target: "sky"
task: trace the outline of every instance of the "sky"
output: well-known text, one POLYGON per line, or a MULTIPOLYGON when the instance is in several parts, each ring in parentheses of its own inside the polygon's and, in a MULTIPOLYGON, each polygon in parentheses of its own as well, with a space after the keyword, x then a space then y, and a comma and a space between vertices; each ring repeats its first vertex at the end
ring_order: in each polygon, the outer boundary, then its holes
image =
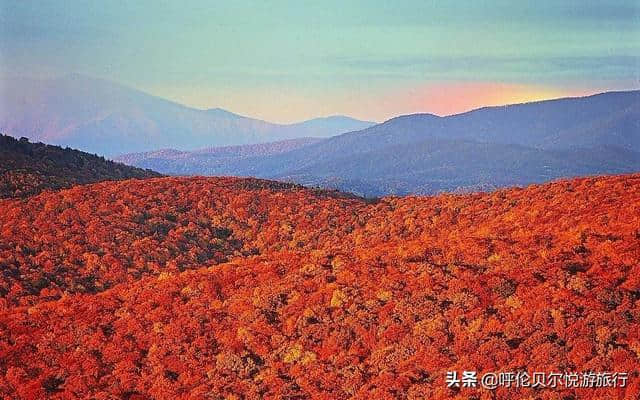
POLYGON ((371 1, 262 1, 120 1, 28 1, 0 0, 0 75, 46 78, 78 73, 115 81, 180 103, 202 109, 220 107, 242 114, 275 122, 292 122, 320 116, 340 114, 380 122, 397 115, 421 112, 448 115, 483 106, 514 103, 615 90, 640 88, 640 4, 637 0, 515 1, 371 1))

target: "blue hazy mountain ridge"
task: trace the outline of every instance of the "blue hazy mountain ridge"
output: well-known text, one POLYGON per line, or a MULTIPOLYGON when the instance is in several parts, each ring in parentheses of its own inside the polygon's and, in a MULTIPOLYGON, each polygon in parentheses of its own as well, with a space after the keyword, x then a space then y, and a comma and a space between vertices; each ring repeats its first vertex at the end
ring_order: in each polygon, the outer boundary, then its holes
MULTIPOLYGON (((428 194, 443 191, 464 191, 535 183, 571 176, 636 172, 640 170, 640 91, 610 92, 579 98, 568 98, 496 107, 487 107, 456 115, 441 117, 429 114, 419 114, 402 116, 362 130, 346 133, 284 152, 230 159, 206 171, 211 175, 256 176, 344 190, 367 196, 394 194, 428 194)), ((170 174, 184 173, 171 168, 158 168, 159 160, 132 164, 170 174)), ((189 163, 189 157, 183 157, 183 163, 189 163)), ((191 173, 199 173, 196 167, 191 173)))
POLYGON ((181 151, 173 149, 165 149, 154 151, 128 154, 117 157, 117 161, 130 165, 151 165, 160 170, 170 171, 174 175, 215 175, 222 170, 227 171, 230 165, 241 163, 245 160, 249 160, 249 163, 243 163, 243 171, 247 174, 259 174, 260 157, 284 153, 296 149, 322 141, 322 138, 299 138, 281 141, 257 144, 215 147, 202 149, 194 151, 181 151), (251 165, 250 160, 257 160, 256 165, 251 165))
POLYGON ((333 116, 290 124, 278 124, 246 117, 221 109, 200 110, 188 107, 109 81, 74 74, 55 79, 42 80, 32 79, 7 79, 0 83, 0 131, 15 137, 25 136, 31 140, 71 147, 90 152, 108 156, 166 148, 189 150, 206 147, 260 143, 306 137, 329 137, 340 133, 367 128, 375 123, 342 116, 333 116))

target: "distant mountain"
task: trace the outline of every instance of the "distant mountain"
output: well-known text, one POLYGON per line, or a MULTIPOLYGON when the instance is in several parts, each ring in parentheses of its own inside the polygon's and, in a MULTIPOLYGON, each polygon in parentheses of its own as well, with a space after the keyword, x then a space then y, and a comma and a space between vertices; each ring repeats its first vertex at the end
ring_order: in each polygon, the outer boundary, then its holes
POLYGON ((108 156, 166 148, 189 150, 213 146, 250 144, 305 137, 327 137, 350 131, 363 129, 375 124, 341 116, 322 118, 286 125, 267 122, 238 115, 221 109, 201 110, 191 108, 169 101, 111 82, 75 74, 56 79, 46 80, 14 79, 0 82, 0 130, 15 137, 23 136, 33 140, 66 146, 108 156))
POLYGON ((30 143, 26 138, 19 140, 9 136, 0 135, 0 198, 21 198, 36 194, 46 189, 53 190, 70 187, 75 185, 110 180, 157 177, 162 175, 149 170, 144 170, 107 160, 102 157, 75 150, 37 143, 30 143))
POLYGON ((366 129, 337 136, 306 150, 309 158, 329 154, 345 155, 372 151, 392 145, 416 143, 431 139, 456 140, 469 140, 486 143, 511 144, 544 149, 563 149, 580 146, 612 145, 634 151, 640 151, 640 91, 611 92, 580 98, 568 98, 496 107, 487 107, 460 114, 444 117, 427 114, 416 114, 397 117, 366 129))
POLYGON ((580 98, 569 98, 498 107, 489 107, 447 117, 424 114, 401 116, 363 130, 347 133, 283 153, 247 157, 222 164, 210 172, 186 165, 180 170, 159 162, 133 163, 171 174, 203 174, 251 176, 292 181, 297 183, 335 188, 369 196, 416 193, 425 194, 443 191, 465 191, 542 182, 562 177, 640 171, 640 91, 606 93, 580 98))
POLYGON ((148 165, 175 175, 215 175, 224 174, 234 169, 233 165, 242 164, 246 170, 247 174, 259 174, 259 163, 252 167, 251 160, 261 157, 284 153, 316 143, 324 140, 317 138, 300 138, 282 141, 259 144, 228 146, 208 148, 192 151, 181 151, 173 149, 166 149, 148 152, 126 154, 115 158, 115 160, 130 165, 134 165, 144 168, 148 165))
POLYGON ((640 171, 640 153, 614 147, 580 148, 561 150, 544 150, 515 145, 508 145, 463 141, 429 140, 422 142, 388 147, 377 151, 335 159, 330 159, 295 170, 287 170, 274 174, 279 179, 307 185, 346 190, 365 196, 420 194, 431 194, 446 191, 466 192, 544 182, 560 178, 593 175, 627 173, 640 171))

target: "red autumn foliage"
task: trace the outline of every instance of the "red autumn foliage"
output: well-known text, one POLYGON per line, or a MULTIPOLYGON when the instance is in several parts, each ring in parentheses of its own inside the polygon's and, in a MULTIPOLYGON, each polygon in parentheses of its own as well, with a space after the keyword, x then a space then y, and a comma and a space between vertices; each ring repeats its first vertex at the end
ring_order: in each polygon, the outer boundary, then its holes
POLYGON ((102 183, 0 203, 0 302, 0 394, 10 399, 61 398, 200 399, 318 398, 499 399, 636 399, 640 391, 640 175, 579 179, 485 194, 380 199, 375 202, 273 182, 228 178, 174 178, 102 183), (628 371, 629 385, 615 389, 448 389, 444 381, 447 370, 469 371, 628 371))

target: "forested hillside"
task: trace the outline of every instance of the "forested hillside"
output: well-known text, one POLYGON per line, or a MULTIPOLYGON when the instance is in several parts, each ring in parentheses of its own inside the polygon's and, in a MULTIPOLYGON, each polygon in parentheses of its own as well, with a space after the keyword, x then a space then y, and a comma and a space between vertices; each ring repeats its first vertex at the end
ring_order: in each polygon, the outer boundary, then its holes
POLYGON ((395 198, 368 201, 352 196, 255 179, 215 178, 165 178, 98 183, 0 203, 0 396, 10 399, 116 398, 337 399, 351 398, 462 399, 635 399, 640 390, 640 175, 573 179, 524 189, 507 189, 485 194, 395 198), (446 372, 467 370, 486 372, 517 371, 576 372, 605 371, 629 374, 626 386, 615 388, 474 388, 446 387, 446 372))
POLYGON ((31 143, 26 139, 16 139, 10 136, 0 135, 0 198, 25 197, 38 193, 44 190, 54 190, 70 187, 77 184, 84 184, 107 180, 120 180, 124 179, 156 177, 161 175, 150 170, 145 170, 110 161, 98 156, 71 149, 39 143, 31 143))

